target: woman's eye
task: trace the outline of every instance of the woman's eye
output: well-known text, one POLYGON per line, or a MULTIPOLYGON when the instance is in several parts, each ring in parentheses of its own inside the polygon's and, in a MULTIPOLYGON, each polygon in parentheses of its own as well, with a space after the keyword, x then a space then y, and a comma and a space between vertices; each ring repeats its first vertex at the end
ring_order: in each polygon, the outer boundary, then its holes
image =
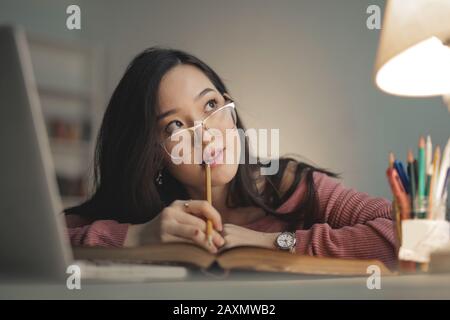
POLYGON ((170 135, 174 133, 181 128, 182 128, 183 124, 182 122, 178 120, 174 120, 167 125, 165 129, 166 133, 168 133, 170 135))
POLYGON ((217 108, 217 101, 216 99, 212 99, 208 101, 205 107, 206 112, 210 112, 217 108))

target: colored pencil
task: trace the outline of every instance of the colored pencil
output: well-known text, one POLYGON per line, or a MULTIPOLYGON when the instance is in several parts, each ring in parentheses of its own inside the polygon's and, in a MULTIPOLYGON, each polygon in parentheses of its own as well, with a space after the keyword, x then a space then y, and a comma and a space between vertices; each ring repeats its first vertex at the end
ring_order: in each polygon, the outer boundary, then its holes
POLYGON ((419 139, 418 149, 418 180, 417 182, 418 186, 417 195, 418 203, 417 210, 418 218, 425 218, 426 213, 425 198, 425 188, 426 170, 425 147, 425 140, 422 135, 419 139))

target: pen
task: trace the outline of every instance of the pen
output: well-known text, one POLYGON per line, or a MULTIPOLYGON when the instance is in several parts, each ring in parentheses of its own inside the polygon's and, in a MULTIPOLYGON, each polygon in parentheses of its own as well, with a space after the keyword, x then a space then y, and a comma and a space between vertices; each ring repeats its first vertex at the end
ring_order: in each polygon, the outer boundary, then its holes
POLYGON ((445 199, 445 196, 449 181, 450 177, 449 179, 450 173, 450 166, 447 170, 446 177, 444 181, 444 187, 441 194, 442 201, 446 200, 445 199))
POLYGON ((434 200, 438 203, 443 200, 444 199, 442 199, 445 193, 445 185, 447 177, 447 173, 448 169, 450 166, 450 138, 449 138, 444 150, 442 153, 441 157, 441 161, 436 188, 435 198, 434 200))
POLYGON ((409 180, 405 172, 402 162, 395 160, 394 163, 394 167, 397 172, 399 176, 403 186, 405 190, 410 195, 409 180))

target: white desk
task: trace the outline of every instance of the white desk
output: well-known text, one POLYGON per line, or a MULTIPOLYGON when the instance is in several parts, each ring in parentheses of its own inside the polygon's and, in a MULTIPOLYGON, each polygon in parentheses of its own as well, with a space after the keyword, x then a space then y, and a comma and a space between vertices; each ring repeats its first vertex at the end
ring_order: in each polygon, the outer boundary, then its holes
POLYGON ((245 275, 226 280, 211 280, 204 278, 173 282, 121 283, 106 283, 82 282, 80 290, 68 290, 64 284, 52 284, 38 283, 34 284, 0 283, 0 299, 162 299, 259 299, 450 299, 450 274, 440 275, 408 275, 385 277, 381 279, 381 290, 369 290, 366 285, 367 278, 363 277, 343 278, 328 278, 314 279, 306 277, 275 278, 264 276, 252 275, 245 280, 241 279, 245 275))

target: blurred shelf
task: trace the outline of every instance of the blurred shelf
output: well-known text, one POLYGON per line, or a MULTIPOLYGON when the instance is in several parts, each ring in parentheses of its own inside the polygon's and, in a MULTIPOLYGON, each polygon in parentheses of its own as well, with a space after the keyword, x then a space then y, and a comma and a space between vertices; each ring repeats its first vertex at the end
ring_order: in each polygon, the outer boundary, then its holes
POLYGON ((89 141, 79 140, 73 140, 53 138, 50 138, 50 146, 53 153, 62 154, 69 154, 82 156, 87 154, 90 150, 91 145, 89 141))
POLYGON ((63 42, 59 40, 29 35, 30 52, 39 95, 46 123, 50 146, 60 193, 65 207, 78 204, 86 199, 82 196, 71 196, 85 193, 83 185, 90 185, 91 179, 89 172, 93 161, 94 143, 94 132, 98 129, 104 109, 102 95, 104 70, 102 64, 104 52, 97 47, 89 43, 82 43, 78 41, 63 42), (77 179, 80 179, 80 188, 77 187, 77 179))
POLYGON ((44 97, 49 97, 67 100, 78 100, 88 104, 90 103, 92 98, 89 93, 83 92, 79 92, 71 90, 58 88, 44 87, 38 87, 38 91, 39 95, 44 97))

